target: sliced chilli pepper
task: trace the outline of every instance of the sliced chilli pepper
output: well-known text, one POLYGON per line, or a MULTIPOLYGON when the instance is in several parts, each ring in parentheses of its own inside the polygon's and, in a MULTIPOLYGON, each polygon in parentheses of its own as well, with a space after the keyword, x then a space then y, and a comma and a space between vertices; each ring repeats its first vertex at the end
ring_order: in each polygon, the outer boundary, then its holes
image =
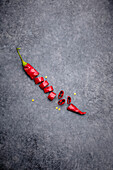
POLYGON ((79 114, 82 115, 86 114, 86 112, 83 112, 78 109, 75 105, 71 104, 70 104, 67 109, 68 110, 79 114))
POLYGON ((42 90, 43 89, 47 86, 49 85, 48 81, 46 80, 39 85, 39 86, 42 90))
POLYGON ((38 84, 44 81, 44 78, 42 77, 38 77, 34 79, 36 85, 37 84, 38 84))
POLYGON ((44 88, 44 93, 52 92, 53 91, 53 87, 51 86, 44 88))
POLYGON ((30 64, 24 61, 19 52, 19 49, 21 48, 17 48, 18 55, 19 55, 22 62, 22 63, 24 70, 27 74, 32 80, 37 76, 39 75, 39 72, 34 69, 30 64))
POLYGON ((55 97, 56 95, 56 93, 52 92, 48 95, 48 99, 52 101, 55 97))
POLYGON ((58 105, 63 105, 65 103, 65 99, 62 99, 58 101, 58 105))
MULTIPOLYGON (((47 82, 47 79, 45 82, 43 77, 37 77, 37 78, 35 77, 39 75, 39 72, 34 69, 30 64, 24 61, 19 52, 19 49, 21 48, 18 48, 16 49, 20 58, 21 59, 24 70, 29 76, 33 81, 34 78, 35 84, 42 83, 39 86, 42 90, 43 88, 45 93, 51 92, 50 93, 48 96, 48 99, 52 101, 55 98, 56 94, 56 93, 50 91, 53 91, 53 87, 52 86, 46 87, 47 86, 50 84, 47 82)), ((83 112, 78 109, 75 105, 69 103, 71 103, 71 98, 69 95, 67 98, 67 103, 70 104, 67 109, 68 110, 73 112, 78 113, 81 115, 87 114, 85 113, 87 112, 83 112)), ((65 99, 62 99, 61 98, 64 96, 64 92, 65 91, 61 90, 58 95, 58 99, 61 99, 61 100, 58 101, 59 106, 60 105, 63 105, 65 103, 65 99)), ((34 100, 33 98, 32 101, 34 100)))
POLYGON ((61 99, 63 97, 64 93, 64 92, 65 91, 61 90, 58 95, 58 99, 61 99))
POLYGON ((70 104, 71 102, 71 97, 69 95, 67 98, 67 104, 70 104))

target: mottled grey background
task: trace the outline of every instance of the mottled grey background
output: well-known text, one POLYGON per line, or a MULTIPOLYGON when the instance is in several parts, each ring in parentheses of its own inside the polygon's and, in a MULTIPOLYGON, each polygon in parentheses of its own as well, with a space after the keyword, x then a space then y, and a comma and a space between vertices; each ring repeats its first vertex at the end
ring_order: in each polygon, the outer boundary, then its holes
POLYGON ((1 34, 0 61, 1 70, 0 77, 0 93, 1 97, 0 116, 0 158, 0 170, 113 170, 113 1, 111 0, 0 0, 0 36, 1 34), (16 51, 16 47, 22 47, 20 52, 23 56, 24 60, 28 62, 38 70, 42 76, 48 76, 48 81, 54 88, 57 95, 60 90, 65 90, 65 99, 69 94, 72 98, 72 103, 82 110, 88 113, 84 116, 80 116, 66 110, 67 104, 61 107, 61 111, 56 110, 57 102, 57 97, 53 102, 48 101, 47 97, 40 88, 36 85, 26 75, 22 69, 19 57, 16 51), (76 97, 72 94, 76 92, 76 97), (35 101, 32 102, 33 97, 35 101))

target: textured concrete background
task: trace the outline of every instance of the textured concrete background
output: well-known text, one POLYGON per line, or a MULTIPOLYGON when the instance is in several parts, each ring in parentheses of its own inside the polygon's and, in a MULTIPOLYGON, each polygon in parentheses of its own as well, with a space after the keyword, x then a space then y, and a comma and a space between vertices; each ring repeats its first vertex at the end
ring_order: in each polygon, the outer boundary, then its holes
POLYGON ((1 38, 0 63, 1 61, 0 86, 1 103, 0 110, 0 158, 0 170, 90 170, 113 170, 113 1, 107 0, 0 0, 0 30, 1 38), (56 93, 63 89, 65 92, 65 99, 69 94, 72 98, 72 103, 82 110, 88 113, 84 116, 80 116, 66 110, 67 104, 61 107, 61 111, 56 110, 57 102, 57 98, 52 102, 48 101, 47 97, 40 88, 31 81, 22 70, 21 62, 16 51, 16 47, 22 47, 20 52, 25 60, 37 69, 43 76, 47 75, 50 85, 53 85, 56 93), (76 97, 72 94, 76 92, 76 97), (34 102, 31 101, 34 97, 34 102))

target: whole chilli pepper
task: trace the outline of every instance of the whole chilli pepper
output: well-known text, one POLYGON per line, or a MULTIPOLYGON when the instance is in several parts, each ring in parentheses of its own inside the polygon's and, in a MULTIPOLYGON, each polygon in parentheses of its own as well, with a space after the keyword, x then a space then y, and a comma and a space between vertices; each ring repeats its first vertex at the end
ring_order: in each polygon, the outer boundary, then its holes
POLYGON ((79 114, 82 115, 86 114, 86 112, 83 112, 78 109, 75 105, 71 104, 70 104, 67 109, 68 110, 79 114))
POLYGON ((34 80, 36 85, 37 84, 38 84, 44 81, 44 78, 42 77, 36 77, 34 80))
POLYGON ((19 55, 20 59, 21 59, 24 70, 29 76, 32 80, 37 76, 39 75, 39 72, 34 69, 30 64, 24 61, 19 52, 19 49, 21 48, 16 48, 17 52, 19 55))
POLYGON ((62 99, 58 101, 58 105, 62 105, 65 104, 65 99, 62 99))
POLYGON ((48 99, 51 101, 56 97, 56 93, 52 92, 48 95, 48 99))
POLYGON ((44 88, 44 93, 52 92, 53 91, 53 87, 51 86, 47 87, 44 88))
POLYGON ((64 92, 65 91, 61 90, 58 95, 58 99, 61 99, 63 97, 64 93, 64 92))
POLYGON ((67 104, 70 104, 71 102, 71 97, 69 95, 67 98, 67 104))
POLYGON ((39 86, 42 90, 43 89, 50 84, 48 82, 47 80, 43 81, 39 86))

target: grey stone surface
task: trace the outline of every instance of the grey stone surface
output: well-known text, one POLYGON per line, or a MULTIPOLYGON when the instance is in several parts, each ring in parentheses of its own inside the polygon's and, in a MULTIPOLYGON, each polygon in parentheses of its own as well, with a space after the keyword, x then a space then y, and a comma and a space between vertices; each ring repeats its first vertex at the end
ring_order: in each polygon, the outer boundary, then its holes
POLYGON ((0 95, 1 99, 0 106, 0 169, 3 170, 113 170, 113 1, 111 0, 22 0, 0 0, 0 65, 1 69, 0 78, 0 95), (61 111, 56 110, 57 102, 57 97, 53 102, 48 101, 47 97, 37 85, 27 77, 22 68, 20 59, 16 51, 16 47, 21 47, 21 53, 25 61, 29 63, 37 69, 42 76, 48 76, 48 81, 54 88, 57 95, 61 89, 65 91, 65 99, 69 94, 72 98, 72 103, 82 110, 88 113, 84 116, 80 116, 66 110, 67 104, 61 107, 61 111), (76 97, 72 94, 76 92, 76 97), (34 102, 31 101, 34 97, 34 102))

